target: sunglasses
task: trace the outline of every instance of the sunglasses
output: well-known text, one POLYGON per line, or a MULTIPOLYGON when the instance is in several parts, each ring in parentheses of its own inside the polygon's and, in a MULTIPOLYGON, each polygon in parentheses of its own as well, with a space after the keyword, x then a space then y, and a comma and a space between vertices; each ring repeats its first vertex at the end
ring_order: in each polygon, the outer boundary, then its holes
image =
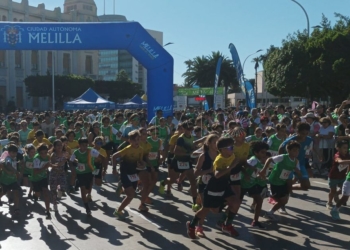
POLYGON ((234 146, 228 146, 230 147, 219 148, 222 149, 227 149, 231 151, 233 151, 234 146))

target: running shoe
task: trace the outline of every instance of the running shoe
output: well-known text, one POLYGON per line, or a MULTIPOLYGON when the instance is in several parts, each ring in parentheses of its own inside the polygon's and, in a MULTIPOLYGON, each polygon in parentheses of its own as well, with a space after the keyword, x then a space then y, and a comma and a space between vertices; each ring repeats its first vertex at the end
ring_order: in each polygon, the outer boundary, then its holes
POLYGON ((222 228, 222 232, 229 235, 233 237, 238 237, 239 235, 239 234, 234 228, 232 225, 223 225, 222 228))
POLYGON ((93 215, 92 214, 92 213, 90 208, 87 208, 86 210, 86 214, 89 216, 93 215))
POLYGON ((195 228, 191 228, 190 226, 190 222, 188 220, 186 223, 187 233, 188 237, 192 239, 196 239, 196 231, 195 233, 196 229, 195 228))
POLYGON ((142 213, 145 213, 149 211, 149 209, 143 204, 139 206, 138 211, 142 213))
POLYGON ((124 214, 122 213, 124 212, 118 212, 117 208, 113 214, 113 215, 117 217, 118 220, 124 221, 126 218, 124 214))
POLYGON ((264 216, 266 218, 272 221, 273 221, 277 222, 278 220, 276 216, 272 213, 270 212, 266 212, 264 216))
POLYGON ((163 185, 164 183, 164 181, 162 181, 161 180, 160 185, 158 190, 159 194, 164 195, 165 193, 165 185, 163 185))
POLYGON ((276 201, 274 198, 270 197, 269 196, 268 201, 269 203, 273 205, 277 202, 276 201))
POLYGON ((195 212, 199 211, 201 209, 201 205, 197 204, 193 204, 192 207, 192 211, 195 212))
POLYGON ((335 209, 336 210, 332 209, 330 212, 331 215, 333 220, 340 220, 341 219, 339 215, 339 211, 335 209))
POLYGON ((197 226, 195 229, 195 234, 197 237, 204 238, 206 237, 203 231, 203 227, 201 226, 197 226))
POLYGON ((332 210, 333 208, 333 203, 328 203, 327 201, 326 206, 326 207, 328 210, 332 210))
POLYGON ((47 211, 46 214, 46 218, 47 220, 51 220, 51 215, 49 211, 47 211))
POLYGON ((278 210, 280 214, 288 214, 288 212, 286 210, 285 206, 283 206, 278 210))
POLYGON ((215 226, 219 229, 222 230, 223 224, 224 224, 223 221, 219 220, 219 222, 218 220, 215 226))
POLYGON ((253 220, 253 222, 251 224, 252 227, 258 227, 260 229, 265 229, 265 227, 261 222, 253 220))

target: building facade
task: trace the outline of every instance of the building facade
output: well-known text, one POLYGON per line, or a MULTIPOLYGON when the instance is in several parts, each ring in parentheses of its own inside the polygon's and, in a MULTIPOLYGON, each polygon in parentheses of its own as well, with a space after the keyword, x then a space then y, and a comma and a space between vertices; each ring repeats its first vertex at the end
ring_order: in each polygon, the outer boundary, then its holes
MULTIPOLYGON (((54 63, 55 69, 55 74, 61 75, 74 74, 88 76, 94 79, 98 79, 98 51, 0 51, 0 105, 3 110, 8 101, 14 101, 17 108, 23 108, 37 110, 52 109, 52 98, 47 98, 29 97, 26 92, 25 85, 23 81, 27 75, 44 75, 52 72, 52 63, 54 63)), ((63 13, 60 7, 55 8, 53 11, 45 9, 45 4, 40 4, 36 7, 30 6, 28 0, 23 0, 19 3, 12 0, 2 0, 0 3, 0 17, 2 21, 19 22, 98 22, 97 12, 97 8, 94 0, 65 0, 63 13)))
MULTIPOLYGON (((104 50, 99 52, 99 78, 102 80, 115 80, 117 75, 120 70, 125 70, 129 77, 134 83, 138 83, 142 85, 144 91, 147 92, 147 71, 128 51, 124 50, 104 50)), ((100 22, 127 22, 126 17, 121 15, 103 15, 98 17, 100 22)), ((160 44, 163 45, 163 32, 146 29, 151 36, 160 44)))
MULTIPOLYGON (((258 107, 262 107, 270 105, 275 105, 282 104, 286 106, 296 107, 297 106, 303 104, 305 104, 306 100, 300 97, 283 97, 281 98, 273 95, 266 91, 266 85, 263 72, 264 71, 259 71, 257 77, 257 88, 258 86, 256 105, 258 107)), ((230 102, 231 106, 235 106, 238 107, 239 105, 239 101, 244 101, 245 103, 246 98, 244 94, 240 92, 241 93, 236 93, 228 94, 228 98, 230 102)))

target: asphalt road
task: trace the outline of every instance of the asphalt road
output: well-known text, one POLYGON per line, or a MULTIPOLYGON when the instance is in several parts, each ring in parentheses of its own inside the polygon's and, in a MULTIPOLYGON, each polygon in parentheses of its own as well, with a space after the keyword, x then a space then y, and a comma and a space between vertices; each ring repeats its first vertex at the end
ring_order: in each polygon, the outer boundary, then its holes
MULTIPOLYGON (((123 197, 117 198, 115 194, 116 180, 114 176, 108 175, 107 182, 99 195, 93 190, 92 217, 86 216, 79 193, 63 198, 58 206, 59 213, 52 213, 52 220, 45 220, 44 203, 40 200, 36 203, 24 197, 21 202, 21 214, 18 220, 12 220, 8 210, 7 197, 1 198, 4 204, 0 209, 0 249, 11 250, 23 249, 27 250, 58 249, 104 250, 120 248, 125 249, 164 249, 168 250, 197 249, 267 249, 271 250, 280 249, 350 249, 350 207, 342 207, 340 216, 342 220, 338 222, 333 222, 328 211, 325 207, 328 189, 327 181, 321 178, 311 179, 312 189, 307 192, 303 191, 297 192, 287 205, 288 215, 275 214, 280 218, 278 223, 266 221, 265 217, 260 220, 268 227, 263 230, 250 227, 253 215, 249 210, 250 198, 246 197, 235 220, 234 225, 241 235, 237 238, 232 238, 224 234, 215 228, 215 223, 220 215, 210 214, 205 223, 205 229, 206 239, 192 240, 187 237, 186 232, 185 222, 191 219, 194 214, 191 209, 191 198, 188 193, 188 183, 182 192, 178 192, 174 186, 174 198, 160 197, 155 189, 154 202, 148 214, 141 214, 136 211, 139 204, 138 199, 132 201, 128 208, 129 218, 126 222, 119 221, 113 216, 113 212, 123 197)), ((270 205, 265 199, 263 207, 265 211, 269 209, 270 205)))

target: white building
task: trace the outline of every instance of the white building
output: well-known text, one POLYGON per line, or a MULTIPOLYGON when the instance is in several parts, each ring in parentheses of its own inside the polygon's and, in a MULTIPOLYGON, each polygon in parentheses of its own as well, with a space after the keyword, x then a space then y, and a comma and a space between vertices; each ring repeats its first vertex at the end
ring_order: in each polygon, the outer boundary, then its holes
MULTIPOLYGON (((100 50, 99 53, 99 78, 102 80, 115 80, 117 75, 120 70, 124 70, 128 73, 129 77, 134 83, 138 83, 142 85, 145 92, 147 91, 147 71, 128 51, 124 50, 100 50)), ((119 15, 103 15, 98 17, 100 22, 126 22, 127 20, 125 16, 119 15)), ((149 34, 161 45, 163 46, 163 32, 146 29, 149 34)))
MULTIPOLYGON (((27 95, 23 81, 26 76, 39 74, 44 75, 52 71, 52 60, 53 54, 55 59, 55 73, 60 75, 73 74, 89 76, 94 79, 97 79, 98 71, 98 51, 18 51, 0 51, 0 106, 4 109, 8 101, 15 101, 17 108, 22 108, 38 110, 44 110, 52 107, 52 102, 51 98, 46 98, 30 97, 27 95)), ((62 12, 60 7, 55 8, 53 11, 45 9, 45 4, 40 4, 36 7, 30 6, 28 0, 23 0, 19 3, 12 0, 0 0, 0 17, 2 21, 21 22, 98 22, 97 12, 97 8, 94 0, 64 0, 64 11, 62 12)))
MULTIPOLYGON (((257 107, 262 107, 268 105, 275 105, 282 104, 286 106, 290 106, 295 107, 301 104, 304 104, 306 100, 300 97, 282 97, 284 98, 277 97, 267 92, 266 87, 263 71, 259 71, 257 77, 257 82, 258 88, 257 99, 256 104, 257 102, 257 107)), ((241 100, 245 102, 246 98, 244 94, 242 93, 231 93, 233 94, 228 94, 228 99, 229 99, 232 106, 239 106, 239 101, 242 101, 241 100)))

